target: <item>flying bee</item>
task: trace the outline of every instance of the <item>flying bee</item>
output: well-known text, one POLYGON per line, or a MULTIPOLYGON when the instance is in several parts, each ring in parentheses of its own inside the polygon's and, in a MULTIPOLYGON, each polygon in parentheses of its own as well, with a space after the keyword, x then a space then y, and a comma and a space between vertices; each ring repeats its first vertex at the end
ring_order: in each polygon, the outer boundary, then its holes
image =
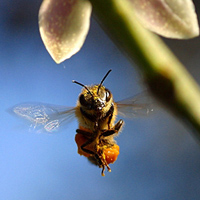
POLYGON ((58 130, 63 125, 72 120, 75 116, 78 120, 79 126, 76 132, 75 140, 78 148, 78 154, 82 155, 88 158, 88 160, 102 169, 101 175, 104 176, 105 167, 110 173, 111 169, 108 164, 114 163, 117 159, 119 152, 119 147, 116 143, 115 138, 121 130, 124 123, 125 122, 121 119, 115 123, 117 114, 126 117, 136 117, 140 115, 148 115, 152 110, 152 103, 148 101, 146 94, 141 94, 118 102, 114 102, 113 95, 108 89, 103 86, 103 82, 111 71, 110 69, 100 83, 92 86, 87 86, 74 80, 73 82, 83 87, 82 91, 79 96, 76 107, 69 107, 38 103, 26 103, 17 105, 11 109, 15 114, 31 122, 31 126, 40 131, 43 130, 47 132, 53 132, 58 130))

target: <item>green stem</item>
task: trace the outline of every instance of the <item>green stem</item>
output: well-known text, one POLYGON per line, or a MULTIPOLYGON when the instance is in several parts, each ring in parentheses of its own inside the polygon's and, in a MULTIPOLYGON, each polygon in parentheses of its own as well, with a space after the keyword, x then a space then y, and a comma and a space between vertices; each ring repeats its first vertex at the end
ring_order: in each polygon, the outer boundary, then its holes
POLYGON ((129 2, 124 0, 89 0, 92 4, 94 12, 100 22, 111 37, 117 44, 122 51, 128 56, 130 60, 136 63, 143 73, 145 81, 153 94, 158 100, 180 118, 192 125, 197 131, 195 134, 200 140, 200 94, 199 87, 181 63, 177 59, 162 41, 159 37, 143 28, 137 20, 131 7, 129 2))

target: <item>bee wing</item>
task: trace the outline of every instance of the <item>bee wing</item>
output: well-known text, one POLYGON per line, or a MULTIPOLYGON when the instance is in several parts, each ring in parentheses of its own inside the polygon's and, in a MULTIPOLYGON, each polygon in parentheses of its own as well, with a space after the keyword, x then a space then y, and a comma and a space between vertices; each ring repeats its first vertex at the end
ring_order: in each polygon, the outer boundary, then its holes
POLYGON ((60 127, 60 126, 68 123, 75 118, 75 108, 71 107, 47 104, 39 103, 23 103, 25 104, 21 104, 17 105, 10 109, 11 112, 16 115, 20 117, 29 121, 33 129, 36 129, 37 132, 41 132, 43 131, 48 132, 52 132, 57 131, 60 127))
POLYGON ((151 97, 147 92, 144 92, 139 94, 123 100, 118 102, 116 102, 118 111, 118 114, 122 116, 127 118, 131 118, 143 116, 146 116, 152 113, 155 107, 155 103, 154 103, 152 98, 151 97))

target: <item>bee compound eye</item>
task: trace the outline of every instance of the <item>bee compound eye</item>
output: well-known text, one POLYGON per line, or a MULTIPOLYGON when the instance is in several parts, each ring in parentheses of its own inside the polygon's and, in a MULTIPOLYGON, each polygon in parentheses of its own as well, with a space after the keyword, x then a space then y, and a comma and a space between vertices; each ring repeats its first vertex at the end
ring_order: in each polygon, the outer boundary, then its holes
POLYGON ((106 90, 106 101, 108 102, 111 98, 111 94, 109 90, 106 90))
POLYGON ((79 98, 80 104, 84 106, 87 104, 87 103, 83 94, 81 94, 79 98))
POLYGON ((89 103, 85 98, 83 94, 81 94, 79 98, 80 104, 83 106, 88 108, 89 110, 91 107, 90 101, 89 103))

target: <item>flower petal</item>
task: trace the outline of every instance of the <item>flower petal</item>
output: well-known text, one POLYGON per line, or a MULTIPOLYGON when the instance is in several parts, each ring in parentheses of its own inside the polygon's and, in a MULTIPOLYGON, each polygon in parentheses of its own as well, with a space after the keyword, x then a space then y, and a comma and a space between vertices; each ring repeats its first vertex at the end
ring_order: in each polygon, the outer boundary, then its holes
POLYGON ((136 14, 143 25, 150 30, 165 37, 183 39, 195 37, 199 35, 199 30, 197 18, 194 8, 193 2, 190 0, 129 0, 133 6, 136 14))
POLYGON ((46 48, 56 63, 59 63, 70 57, 79 51, 83 44, 87 35, 89 29, 90 23, 90 19, 92 7, 89 1, 87 0, 44 0, 40 8, 39 13, 39 27, 41 36, 46 48))

